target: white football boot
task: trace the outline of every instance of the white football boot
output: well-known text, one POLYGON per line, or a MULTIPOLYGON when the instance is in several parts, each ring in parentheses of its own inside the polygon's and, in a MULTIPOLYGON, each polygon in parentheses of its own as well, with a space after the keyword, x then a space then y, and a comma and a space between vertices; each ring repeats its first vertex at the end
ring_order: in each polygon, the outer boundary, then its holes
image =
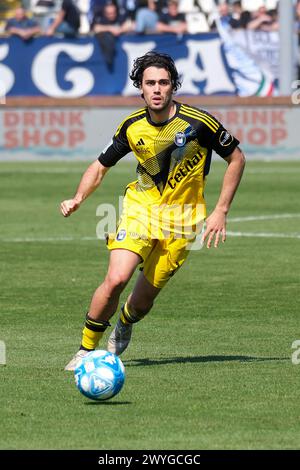
POLYGON ((128 346, 131 338, 132 332, 132 324, 125 325, 119 318, 108 340, 107 347, 108 351, 117 355, 121 355, 128 346))
POLYGON ((65 366, 64 370, 67 371, 73 371, 77 368, 76 367, 80 360, 81 359, 91 352, 92 351, 89 351, 81 349, 75 354, 69 363, 65 366))

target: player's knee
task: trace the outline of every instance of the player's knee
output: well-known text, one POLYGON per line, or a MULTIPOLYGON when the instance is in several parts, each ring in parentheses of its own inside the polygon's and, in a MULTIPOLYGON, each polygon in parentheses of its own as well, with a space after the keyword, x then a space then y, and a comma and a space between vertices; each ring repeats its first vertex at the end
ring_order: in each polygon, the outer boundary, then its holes
POLYGON ((111 273, 106 276, 105 280, 106 288, 109 294, 112 295, 117 293, 121 293, 125 287, 128 281, 127 277, 122 274, 123 273, 116 272, 115 273, 111 273))

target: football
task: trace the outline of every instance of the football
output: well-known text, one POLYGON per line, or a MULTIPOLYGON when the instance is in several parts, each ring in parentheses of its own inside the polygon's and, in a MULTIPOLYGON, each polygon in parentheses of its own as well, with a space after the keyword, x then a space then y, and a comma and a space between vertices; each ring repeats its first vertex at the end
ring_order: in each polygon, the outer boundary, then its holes
POLYGON ((93 400, 101 401, 109 399, 119 393, 123 386, 125 379, 125 368, 118 356, 105 350, 96 350, 89 353, 80 360, 74 372, 75 376, 75 382, 78 389, 83 395, 93 400))

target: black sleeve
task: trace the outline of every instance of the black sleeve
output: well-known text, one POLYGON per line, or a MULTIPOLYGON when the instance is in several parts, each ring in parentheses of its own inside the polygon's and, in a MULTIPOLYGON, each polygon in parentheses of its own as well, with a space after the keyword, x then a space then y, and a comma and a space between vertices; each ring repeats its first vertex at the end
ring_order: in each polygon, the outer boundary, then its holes
POLYGON ((121 124, 118 129, 116 133, 113 137, 111 141, 103 150, 98 158, 99 161, 103 166, 108 167, 114 166, 119 160, 131 151, 127 138, 126 132, 127 126, 121 124))
POLYGON ((229 156, 239 144, 240 142, 224 128, 222 124, 217 121, 213 116, 206 112, 205 113, 206 117, 202 123, 198 138, 201 145, 209 149, 213 150, 219 155, 223 158, 225 158, 229 156))
POLYGON ((219 155, 223 158, 225 158, 229 156, 235 149, 239 144, 240 142, 221 125, 220 126, 212 140, 212 149, 219 155))

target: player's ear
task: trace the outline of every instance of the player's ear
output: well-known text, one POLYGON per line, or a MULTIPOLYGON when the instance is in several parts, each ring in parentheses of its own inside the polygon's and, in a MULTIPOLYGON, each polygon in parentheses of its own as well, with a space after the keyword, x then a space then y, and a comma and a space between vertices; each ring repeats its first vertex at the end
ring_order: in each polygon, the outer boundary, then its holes
POLYGON ((139 84, 139 89, 141 93, 141 98, 144 99, 144 94, 142 90, 143 90, 142 83, 139 84))

